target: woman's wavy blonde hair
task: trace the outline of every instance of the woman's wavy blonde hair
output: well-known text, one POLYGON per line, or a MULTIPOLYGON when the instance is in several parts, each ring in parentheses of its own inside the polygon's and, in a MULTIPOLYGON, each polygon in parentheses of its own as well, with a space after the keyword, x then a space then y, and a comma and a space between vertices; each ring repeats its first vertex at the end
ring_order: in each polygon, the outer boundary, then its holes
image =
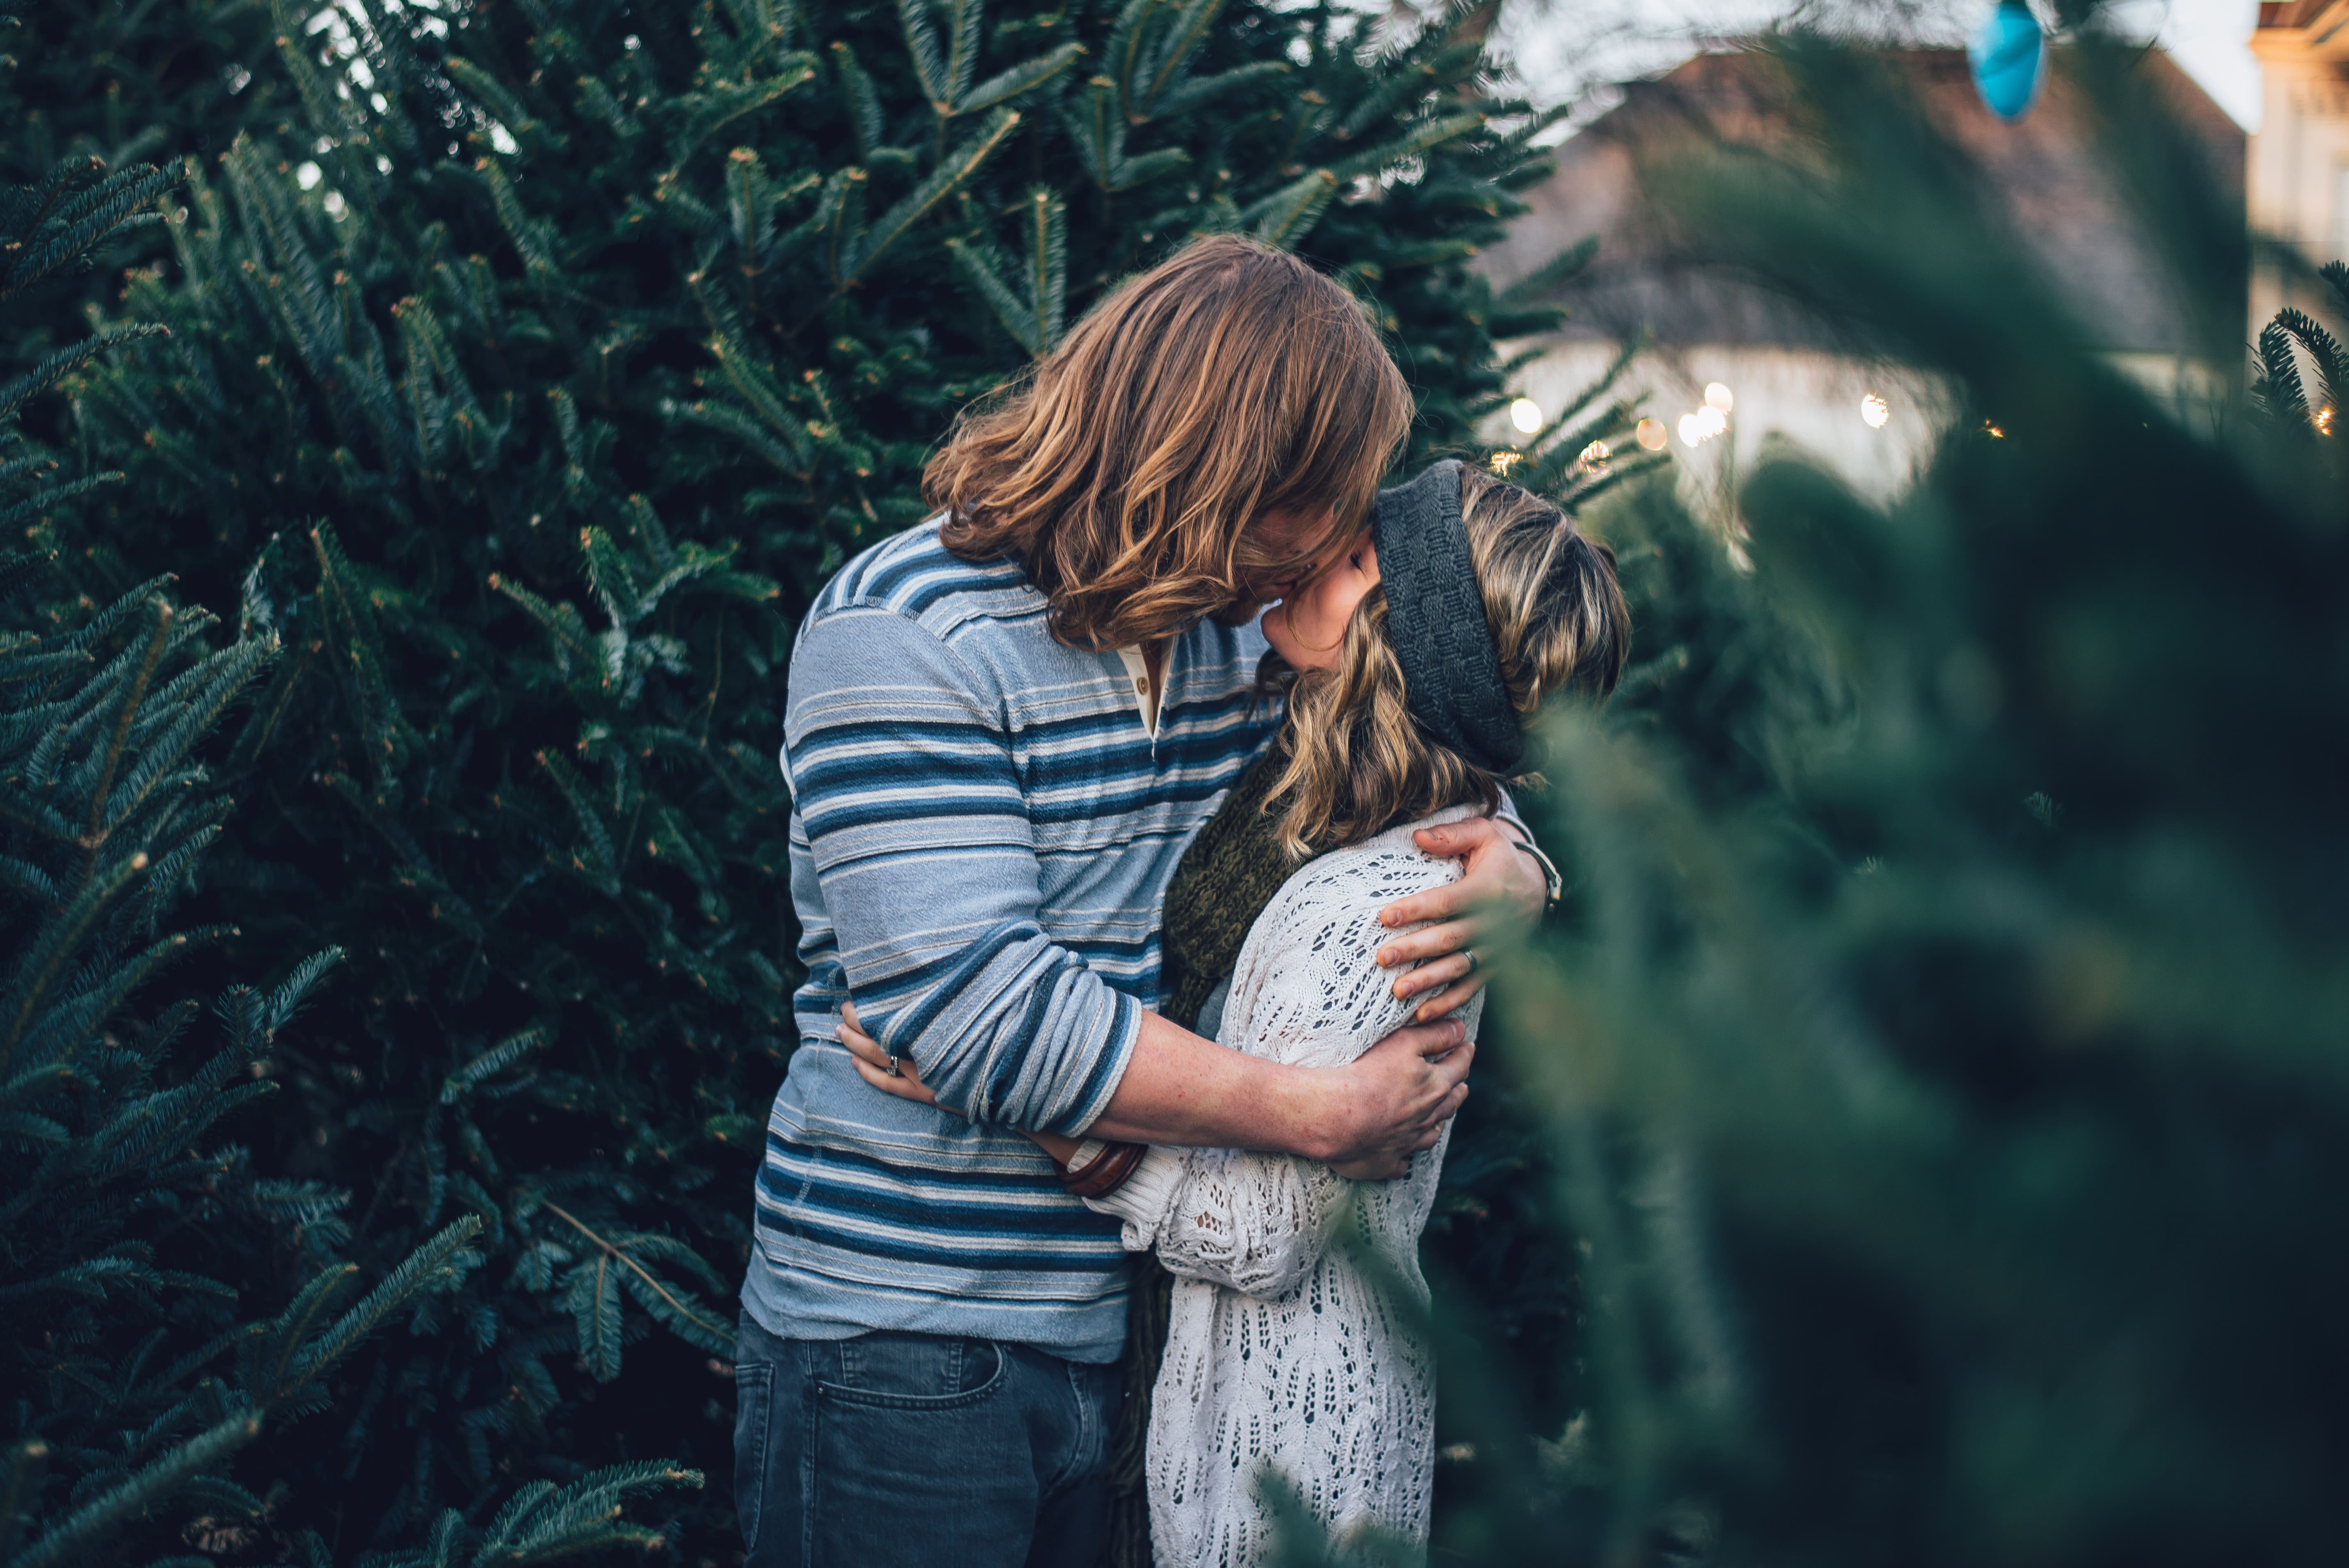
MULTIPOLYGON (((1295 671, 1276 655, 1267 655, 1263 674, 1268 683, 1287 691, 1288 713, 1278 741, 1284 765, 1267 799, 1281 844, 1293 857, 1359 842, 1388 828, 1460 803, 1479 802, 1488 812, 1498 805, 1500 779, 1428 737, 1409 713, 1402 667, 1388 635, 1386 593, 1374 586, 1356 607, 1345 628, 1338 665, 1326 670, 1295 671)), ((1630 627, 1611 549, 1583 535, 1563 509, 1478 469, 1463 468, 1461 511, 1474 567, 1512 704, 1523 721, 1557 692, 1578 688, 1600 700, 1614 690, 1629 651, 1630 627)))
POLYGON ((1413 405, 1403 380, 1355 300, 1298 257, 1250 240, 1220 235, 1196 242, 1113 291, 1004 398, 964 418, 925 471, 925 496, 947 513, 941 542, 964 559, 1014 558, 1049 599, 1051 633, 1070 646, 1109 649, 1153 641, 1268 593, 1266 586, 1309 572, 1361 528, 1391 455, 1407 430, 1413 405), (1246 525, 1269 509, 1292 509, 1316 521, 1301 539, 1270 539, 1246 525))

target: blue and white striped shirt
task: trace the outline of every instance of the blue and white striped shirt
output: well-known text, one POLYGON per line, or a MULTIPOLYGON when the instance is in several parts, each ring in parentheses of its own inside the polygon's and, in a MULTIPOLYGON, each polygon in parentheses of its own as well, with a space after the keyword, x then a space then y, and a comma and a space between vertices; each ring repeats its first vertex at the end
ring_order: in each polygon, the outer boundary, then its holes
POLYGON ((1062 646, 1046 628, 1047 600, 1012 563, 971 564, 943 549, 935 521, 862 553, 823 591, 801 629, 791 670, 783 766, 792 791, 792 887, 809 978, 794 998, 801 1039, 771 1117, 744 1304, 770 1333, 808 1339, 895 1330, 1010 1339, 1084 1362, 1113 1360, 1124 1338, 1124 1270, 1118 1225, 1061 1191, 1050 1161, 1014 1128, 1079 1133, 1103 1111, 1126 1068, 1143 1009, 1158 1003, 1160 907, 1183 851, 1273 732, 1278 707, 1253 696, 1261 633, 1205 623, 1173 640, 1154 733, 1144 724, 1128 658, 1062 646), (866 1028, 916 1067, 951 1113, 879 1094, 857 1078, 835 1034, 839 1006, 852 994, 866 1028))

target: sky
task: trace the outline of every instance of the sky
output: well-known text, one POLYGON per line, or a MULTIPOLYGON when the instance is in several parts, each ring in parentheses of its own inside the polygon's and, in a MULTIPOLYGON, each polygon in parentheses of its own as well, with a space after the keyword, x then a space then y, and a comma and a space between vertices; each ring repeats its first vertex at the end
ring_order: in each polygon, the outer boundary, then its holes
MULTIPOLYGON (((1502 43, 1514 53, 1535 97, 1551 102, 1578 98, 1589 87, 1665 70, 1686 56, 1702 37, 1747 31, 1790 9, 1785 0, 1534 0, 1506 15, 1502 43)), ((2123 0, 2117 13, 2132 29, 2156 36, 2219 103, 2248 129, 2257 129, 2261 90, 2259 72, 2246 43, 2255 22, 2256 0, 2123 0)), ((1890 0, 1911 16, 1916 33, 1961 40, 1988 15, 1994 0, 1890 0)))

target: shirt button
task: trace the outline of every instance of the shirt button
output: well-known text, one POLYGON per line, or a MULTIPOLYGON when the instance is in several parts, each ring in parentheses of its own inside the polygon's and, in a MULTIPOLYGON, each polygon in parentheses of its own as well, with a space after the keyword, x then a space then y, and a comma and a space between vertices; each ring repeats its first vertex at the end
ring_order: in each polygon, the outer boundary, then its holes
POLYGON ((1144 677, 1136 677, 1133 684, 1135 691, 1147 693, 1148 688, 1148 680, 1144 677))

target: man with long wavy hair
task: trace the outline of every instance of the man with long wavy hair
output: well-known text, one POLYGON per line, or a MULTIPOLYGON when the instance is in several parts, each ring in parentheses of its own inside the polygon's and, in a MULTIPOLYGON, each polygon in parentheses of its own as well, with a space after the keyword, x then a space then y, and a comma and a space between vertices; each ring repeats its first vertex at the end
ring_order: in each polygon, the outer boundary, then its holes
POLYGON ((1389 923, 1437 923, 1388 944, 1399 995, 1431 993, 1418 1017, 1346 1068, 1291 1068, 1222 1048, 1157 1016, 1159 903, 1185 847, 1271 736, 1278 715, 1257 689, 1257 609, 1309 578, 1358 531, 1412 410, 1401 376, 1350 296, 1291 255, 1227 236, 1197 242, 1112 293, 1009 397, 961 423, 926 475, 939 517, 851 561, 810 608, 792 659, 783 763, 793 793, 792 881, 808 977, 794 998, 802 1043, 773 1106, 738 1355, 737 1499, 750 1564, 1089 1563, 1099 1538, 1105 1445, 1118 1394, 1126 1277, 1117 1223, 1090 1212, 1022 1130, 1147 1143, 1261 1150, 1390 1171, 1431 1144, 1464 1097, 1470 1051, 1446 1014, 1474 990, 1475 907, 1539 908, 1544 881, 1506 830, 1481 819, 1448 830, 1427 848, 1468 860, 1463 881, 1391 909, 1389 923), (945 1109, 872 1094, 843 1043, 843 1013, 889 1057, 911 1060, 945 1109))

